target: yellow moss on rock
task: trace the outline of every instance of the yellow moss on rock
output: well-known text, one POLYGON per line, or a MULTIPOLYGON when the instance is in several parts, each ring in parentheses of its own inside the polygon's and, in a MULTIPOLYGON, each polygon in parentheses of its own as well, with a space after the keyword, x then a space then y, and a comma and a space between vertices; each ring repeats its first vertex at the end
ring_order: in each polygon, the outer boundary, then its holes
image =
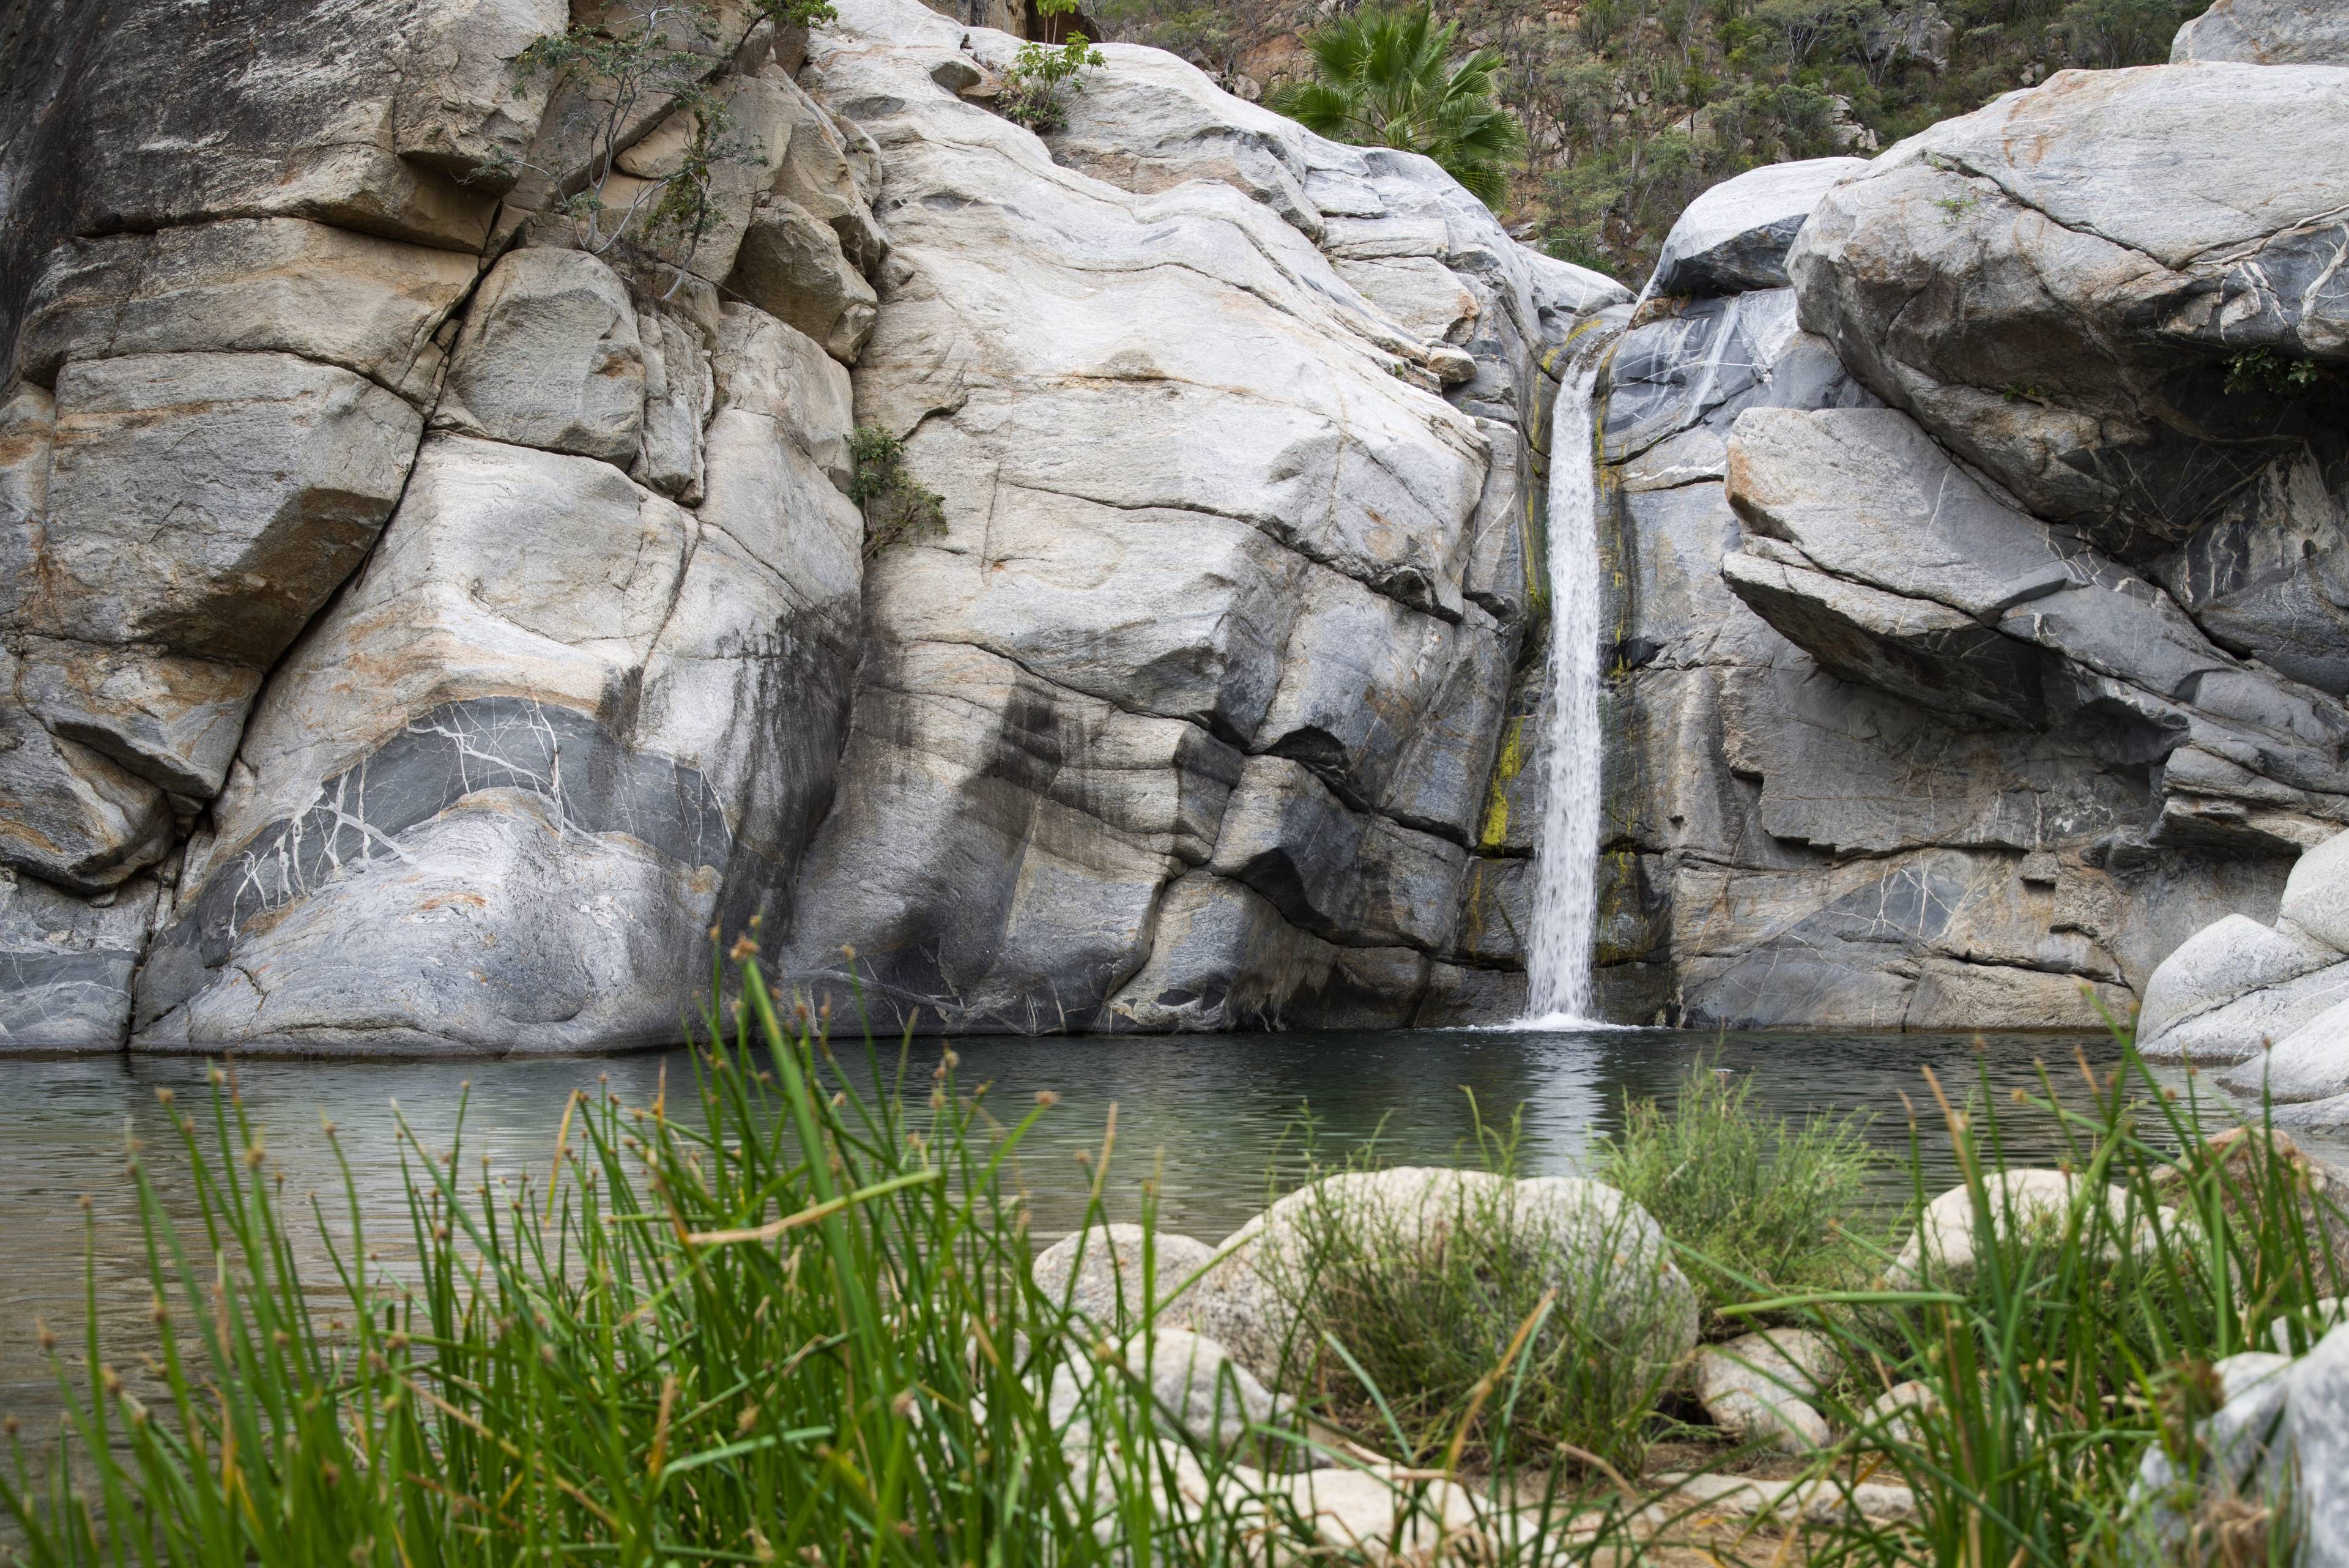
POLYGON ((1524 733, 1526 723, 1525 715, 1510 718, 1492 773, 1487 805, 1479 834, 1479 848, 1495 851, 1502 846, 1507 832, 1510 810, 1506 786, 1522 772, 1527 758, 1524 733))

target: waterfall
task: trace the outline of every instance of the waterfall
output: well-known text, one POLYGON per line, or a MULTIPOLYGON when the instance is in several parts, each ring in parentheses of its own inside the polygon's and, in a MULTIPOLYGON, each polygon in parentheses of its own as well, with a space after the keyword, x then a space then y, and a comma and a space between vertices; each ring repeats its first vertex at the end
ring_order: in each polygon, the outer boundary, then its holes
POLYGON ((1600 837, 1601 794, 1599 704, 1600 595, 1592 400, 1604 355, 1588 353, 1569 367, 1555 400, 1549 453, 1547 562, 1551 611, 1552 709, 1547 742, 1547 794, 1536 865, 1537 881, 1528 955, 1530 1023, 1558 1026, 1589 1022, 1596 871, 1600 837))

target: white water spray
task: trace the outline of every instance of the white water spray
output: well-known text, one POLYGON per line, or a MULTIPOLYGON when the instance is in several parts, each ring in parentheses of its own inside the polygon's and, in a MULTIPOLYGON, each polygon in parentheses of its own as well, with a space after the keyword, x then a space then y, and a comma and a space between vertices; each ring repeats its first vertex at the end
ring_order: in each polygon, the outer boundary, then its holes
POLYGON ((1592 399, 1603 356, 1592 353, 1570 367, 1555 400, 1549 452, 1547 561, 1551 607, 1552 712, 1547 742, 1547 785, 1537 864, 1537 883, 1529 950, 1529 1025, 1557 1027, 1588 1023, 1601 799, 1599 701, 1600 596, 1592 399))

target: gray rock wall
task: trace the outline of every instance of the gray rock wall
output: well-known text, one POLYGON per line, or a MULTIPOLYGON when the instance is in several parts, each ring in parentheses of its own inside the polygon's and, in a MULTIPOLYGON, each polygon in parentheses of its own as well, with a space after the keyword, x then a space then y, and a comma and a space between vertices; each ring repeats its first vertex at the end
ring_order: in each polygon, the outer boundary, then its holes
POLYGON ((911 462, 944 496, 946 533, 874 562, 840 801, 811 848, 786 961, 797 982, 841 1000, 853 965, 883 1017, 966 1030, 1184 1029, 1412 1023, 1447 1004, 1469 970, 1493 976, 1485 1012, 1505 1016, 1523 961, 1462 933, 1484 862, 1473 851, 1515 670, 1531 660, 1525 594, 1528 500, 1539 491, 1527 438, 1547 413, 1540 362, 1585 313, 1622 291, 1526 251, 1425 160, 1334 145, 1216 89, 1200 72, 1159 52, 1111 46, 1058 133, 1041 141, 986 108, 1017 40, 930 16, 910 0, 856 0, 812 43, 806 81, 820 100, 857 119, 879 148, 891 244, 875 330, 854 372, 859 413, 905 437, 911 462))
POLYGON ((1490 972, 1503 1006, 1516 955, 1462 936, 1476 828, 1511 681, 1539 652, 1525 624, 1544 356, 1614 286, 1529 254, 1425 161, 1322 143, 1154 51, 1113 48, 1050 148, 988 109, 1018 41, 889 0, 855 5, 812 40, 721 6, 706 32, 677 30, 741 144, 711 170, 709 222, 693 237, 647 222, 693 130, 657 92, 617 122, 617 164, 596 163, 608 93, 514 66, 529 41, 589 17, 552 0, 250 6, 219 28, 189 12, 25 0, 5 13, 0 413, 0 1046, 307 1052, 609 1050, 676 1039, 697 1002, 709 932, 750 929, 799 980, 837 990, 846 945, 893 1011, 973 1030, 1413 1021, 1441 986, 1490 972), (847 438, 860 421, 905 436, 915 480, 944 495, 947 529, 869 560, 847 438), (592 186, 606 209, 585 234, 564 203, 592 186))
MULTIPOLYGON (((551 204, 578 182, 593 107, 512 59, 573 17, 544 0, 401 0, 372 6, 250 6, 229 26, 153 7, 16 7, 5 172, 10 380, 0 417, 1 649, 9 680, 0 857, 10 867, 0 1044, 290 1051, 610 1049, 676 1039, 697 995, 707 929, 787 912, 800 853, 831 798, 856 647, 863 523, 846 494, 854 331, 816 341, 727 284, 745 234, 784 210, 822 226, 830 248, 768 275, 769 290, 853 298, 885 254, 843 130, 772 61, 772 30, 734 10, 687 42, 735 107, 746 153, 719 169, 706 240, 586 243, 551 204)), ((681 138, 659 94, 641 106, 607 198, 657 180, 681 138)))
POLYGON ((2173 43, 2172 62, 2219 61, 2267 65, 2293 64, 2349 65, 2349 15, 2329 0, 2217 0, 2199 16, 2181 26, 2173 43))
MULTIPOLYGON (((791 983, 840 1002, 854 973, 884 1020, 974 1032, 1490 1023, 1520 1010, 1546 765, 1545 451, 1556 382, 1578 335, 1615 335, 1601 421, 1611 520, 1599 994, 1619 1017, 1793 1026, 2042 1026, 2129 1005, 2163 956, 2220 915, 2271 919, 2293 856, 2349 823, 2349 446, 2339 409, 2349 93, 2301 10, 2235 0, 2176 67, 2060 77, 1885 153, 1734 181, 1692 209, 1661 297, 1632 324, 1624 290, 1527 251, 1425 159, 1322 141, 1160 53, 1113 46, 1046 140, 993 112, 1019 41, 905 0, 842 0, 837 26, 784 36, 739 6, 678 37, 744 144, 713 167, 698 236, 648 222, 694 131, 657 92, 623 116, 595 231, 564 213, 596 176, 604 89, 516 70, 526 43, 579 18, 554 0, 274 0, 213 21, 182 8, 15 0, 0 11, 0 1045, 298 1052, 608 1050, 675 1039, 698 1000, 709 934, 750 931, 791 983), (897 436, 945 526, 874 553, 851 491, 858 425, 897 436)), ((2331 971, 2287 932, 2235 933, 2286 986, 2331 971)))
MULTIPOLYGON (((1634 741, 1609 775, 1614 847, 1667 908, 1644 949, 1601 953, 1618 1015, 1711 1024, 2031 1028, 2127 1012, 2158 962, 2198 928, 2229 914, 2271 919, 2295 856, 2349 822, 2349 732, 2330 564, 2349 510, 2345 409, 2332 396, 2349 306, 2322 257, 2341 252, 2349 72, 2321 67, 2191 66, 2061 76, 1918 136, 1826 187, 1784 262, 1792 287, 1750 290, 1682 262, 1692 292, 1651 306, 1615 347, 1604 431, 1624 589, 1613 700, 1634 741)), ((1741 258, 1786 232, 1775 188, 1801 182, 1788 174, 1739 207, 1723 186, 1677 251, 1741 258)))

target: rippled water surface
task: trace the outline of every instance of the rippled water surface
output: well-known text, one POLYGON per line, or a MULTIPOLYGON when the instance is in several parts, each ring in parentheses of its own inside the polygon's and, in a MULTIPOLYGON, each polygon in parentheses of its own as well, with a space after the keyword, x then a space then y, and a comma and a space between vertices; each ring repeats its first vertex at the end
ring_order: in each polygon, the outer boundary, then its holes
MULTIPOLYGON (((1725 1036, 1617 1030, 1553 1034, 1485 1031, 962 1041, 963 1084, 991 1082, 996 1103, 1025 1102, 1040 1088, 1061 1095, 1019 1171, 1046 1239, 1069 1226, 1089 1179, 1074 1151, 1098 1144, 1110 1106, 1119 1107, 1112 1193, 1123 1213, 1134 1210, 1139 1179, 1163 1168, 1162 1223, 1208 1241, 1219 1240, 1262 1205, 1268 1180, 1291 1183, 1303 1162, 1299 1116, 1309 1108, 1322 1158, 1340 1158, 1374 1137, 1394 1162, 1451 1160, 1473 1137, 1471 1097, 1489 1122, 1504 1125, 1522 1107, 1521 1164, 1529 1173, 1573 1170, 1595 1132, 1618 1126, 1624 1096, 1666 1096, 1700 1050, 1754 1081, 1758 1098, 1784 1114, 1865 1109, 1888 1147, 1909 1147, 1903 1091, 1929 1115, 1923 1148, 1934 1189, 1953 1180, 1920 1068, 1932 1064, 1948 1086, 1987 1079, 2002 1105, 2013 1086, 2034 1084, 2038 1057, 2076 1087, 2075 1048, 2105 1070, 2118 1054, 2102 1036, 1864 1034, 1781 1033, 1725 1036)), ((121 1156, 126 1135, 143 1139, 168 1203, 183 1218, 192 1214, 156 1089, 202 1096, 202 1064, 172 1059, 79 1057, 2 1062, 0 1211, 8 1217, 6 1266, 0 1269, 0 1406, 38 1417, 55 1410, 47 1367, 34 1343, 36 1321, 76 1329, 82 1313, 86 1193, 109 1352, 134 1361, 146 1327, 141 1246, 121 1156)), ((567 1092, 608 1075, 611 1089, 634 1104, 650 1101, 667 1071, 675 1102, 691 1085, 685 1056, 457 1063, 375 1062, 246 1063, 236 1068, 243 1096, 291 1193, 340 1191, 320 1117, 337 1122, 370 1223, 405 1222, 391 1125, 395 1102, 429 1143, 444 1145, 467 1092, 467 1149, 507 1169, 545 1170, 567 1092)), ((2044 1158, 2054 1147, 2050 1127, 2011 1125, 2010 1158, 2044 1158)), ((926 1096, 937 1046, 917 1043, 906 1093, 926 1096)))

